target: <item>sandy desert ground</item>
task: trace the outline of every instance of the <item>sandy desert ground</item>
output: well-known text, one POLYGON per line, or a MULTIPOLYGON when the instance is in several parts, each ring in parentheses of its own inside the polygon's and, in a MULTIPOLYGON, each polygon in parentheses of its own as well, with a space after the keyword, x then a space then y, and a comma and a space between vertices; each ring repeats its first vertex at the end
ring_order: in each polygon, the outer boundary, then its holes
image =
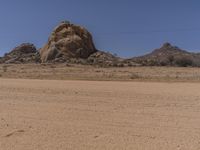
POLYGON ((130 82, 108 81, 77 81, 16 79, 0 79, 0 149, 3 150, 94 150, 200 150, 200 93, 200 84, 196 83, 184 83, 144 82, 130 82))

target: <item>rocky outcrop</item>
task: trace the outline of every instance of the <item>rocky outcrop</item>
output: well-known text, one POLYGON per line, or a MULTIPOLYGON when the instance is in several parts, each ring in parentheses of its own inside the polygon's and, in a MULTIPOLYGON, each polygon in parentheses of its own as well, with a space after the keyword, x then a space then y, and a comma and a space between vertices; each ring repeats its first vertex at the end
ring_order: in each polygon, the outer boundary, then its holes
POLYGON ((88 57, 88 61, 95 64, 105 63, 109 64, 116 60, 118 60, 116 59, 118 58, 113 55, 107 52, 99 51, 95 53, 94 53, 88 57))
POLYGON ((1 58, 1 63, 33 63, 38 62, 40 61, 40 57, 38 52, 37 51, 36 47, 32 44, 28 43, 24 43, 19 46, 18 46, 15 48, 10 52, 5 54, 4 57, 1 58))
POLYGON ((47 43, 44 47, 40 49, 41 60, 43 63, 48 62, 54 61, 55 60, 59 61, 60 58, 63 62, 63 60, 67 60, 69 58, 81 58, 85 59, 89 57, 92 54, 97 51, 93 43, 92 37, 90 33, 84 28, 80 26, 75 25, 65 21, 66 22, 61 22, 54 30, 49 38, 48 42, 47 43))
POLYGON ((115 66, 120 65, 121 59, 115 56, 110 53, 102 51, 97 51, 97 52, 92 54, 92 55, 89 56, 87 60, 88 60, 89 64, 101 66, 106 67, 111 66, 115 66))

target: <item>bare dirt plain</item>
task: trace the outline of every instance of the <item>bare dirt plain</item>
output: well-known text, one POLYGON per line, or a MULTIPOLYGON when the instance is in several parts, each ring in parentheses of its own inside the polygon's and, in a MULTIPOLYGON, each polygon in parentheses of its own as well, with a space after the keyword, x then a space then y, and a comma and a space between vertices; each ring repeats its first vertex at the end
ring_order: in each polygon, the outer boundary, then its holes
POLYGON ((108 81, 76 81, 16 79, 0 79, 0 149, 3 150, 94 150, 200 150, 200 93, 200 84, 196 83, 179 83, 149 82, 130 82, 108 81))

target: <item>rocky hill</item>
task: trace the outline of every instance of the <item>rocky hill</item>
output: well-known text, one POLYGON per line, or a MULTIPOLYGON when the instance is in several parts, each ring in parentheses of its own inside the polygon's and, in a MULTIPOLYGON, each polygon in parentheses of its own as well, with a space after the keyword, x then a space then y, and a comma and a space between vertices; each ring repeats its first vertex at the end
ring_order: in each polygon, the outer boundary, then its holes
POLYGON ((138 57, 135 57, 131 59, 128 60, 133 62, 138 63, 144 66, 185 66, 200 66, 200 54, 198 53, 192 53, 185 50, 183 50, 176 46, 173 46, 169 43, 165 43, 161 48, 157 49, 156 49, 152 52, 146 55, 138 57))
POLYGON ((28 43, 24 43, 20 45, 15 48, 8 53, 7 53, 0 59, 0 63, 33 63, 40 62, 40 57, 38 52, 36 48, 33 44, 28 43))
POLYGON ((117 67, 130 66, 188 66, 200 66, 200 54, 188 52, 170 44, 171 43, 166 43, 160 48, 156 49, 152 52, 146 55, 129 59, 123 59, 107 52, 98 50, 95 46, 93 42, 92 35, 84 28, 80 26, 71 23, 67 21, 63 21, 54 29, 49 38, 48 41, 41 49, 37 50, 33 44, 27 43, 22 44, 0 58, 0 63, 69 63, 89 65, 95 65, 105 67, 113 66, 117 67))

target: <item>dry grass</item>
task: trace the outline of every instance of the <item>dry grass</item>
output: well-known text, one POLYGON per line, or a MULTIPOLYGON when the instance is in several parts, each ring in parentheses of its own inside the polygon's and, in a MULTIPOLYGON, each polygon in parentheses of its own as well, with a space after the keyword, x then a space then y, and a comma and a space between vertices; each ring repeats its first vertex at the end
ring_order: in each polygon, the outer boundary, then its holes
POLYGON ((20 65, 15 64, 11 65, 0 65, 0 78, 13 78, 36 79, 41 79, 64 80, 93 80, 126 81, 200 81, 200 68, 191 68, 187 67, 183 68, 173 67, 138 67, 106 68, 102 68, 90 66, 78 65, 61 64, 57 65, 53 64, 42 64, 44 65, 36 64, 32 64, 20 65))

